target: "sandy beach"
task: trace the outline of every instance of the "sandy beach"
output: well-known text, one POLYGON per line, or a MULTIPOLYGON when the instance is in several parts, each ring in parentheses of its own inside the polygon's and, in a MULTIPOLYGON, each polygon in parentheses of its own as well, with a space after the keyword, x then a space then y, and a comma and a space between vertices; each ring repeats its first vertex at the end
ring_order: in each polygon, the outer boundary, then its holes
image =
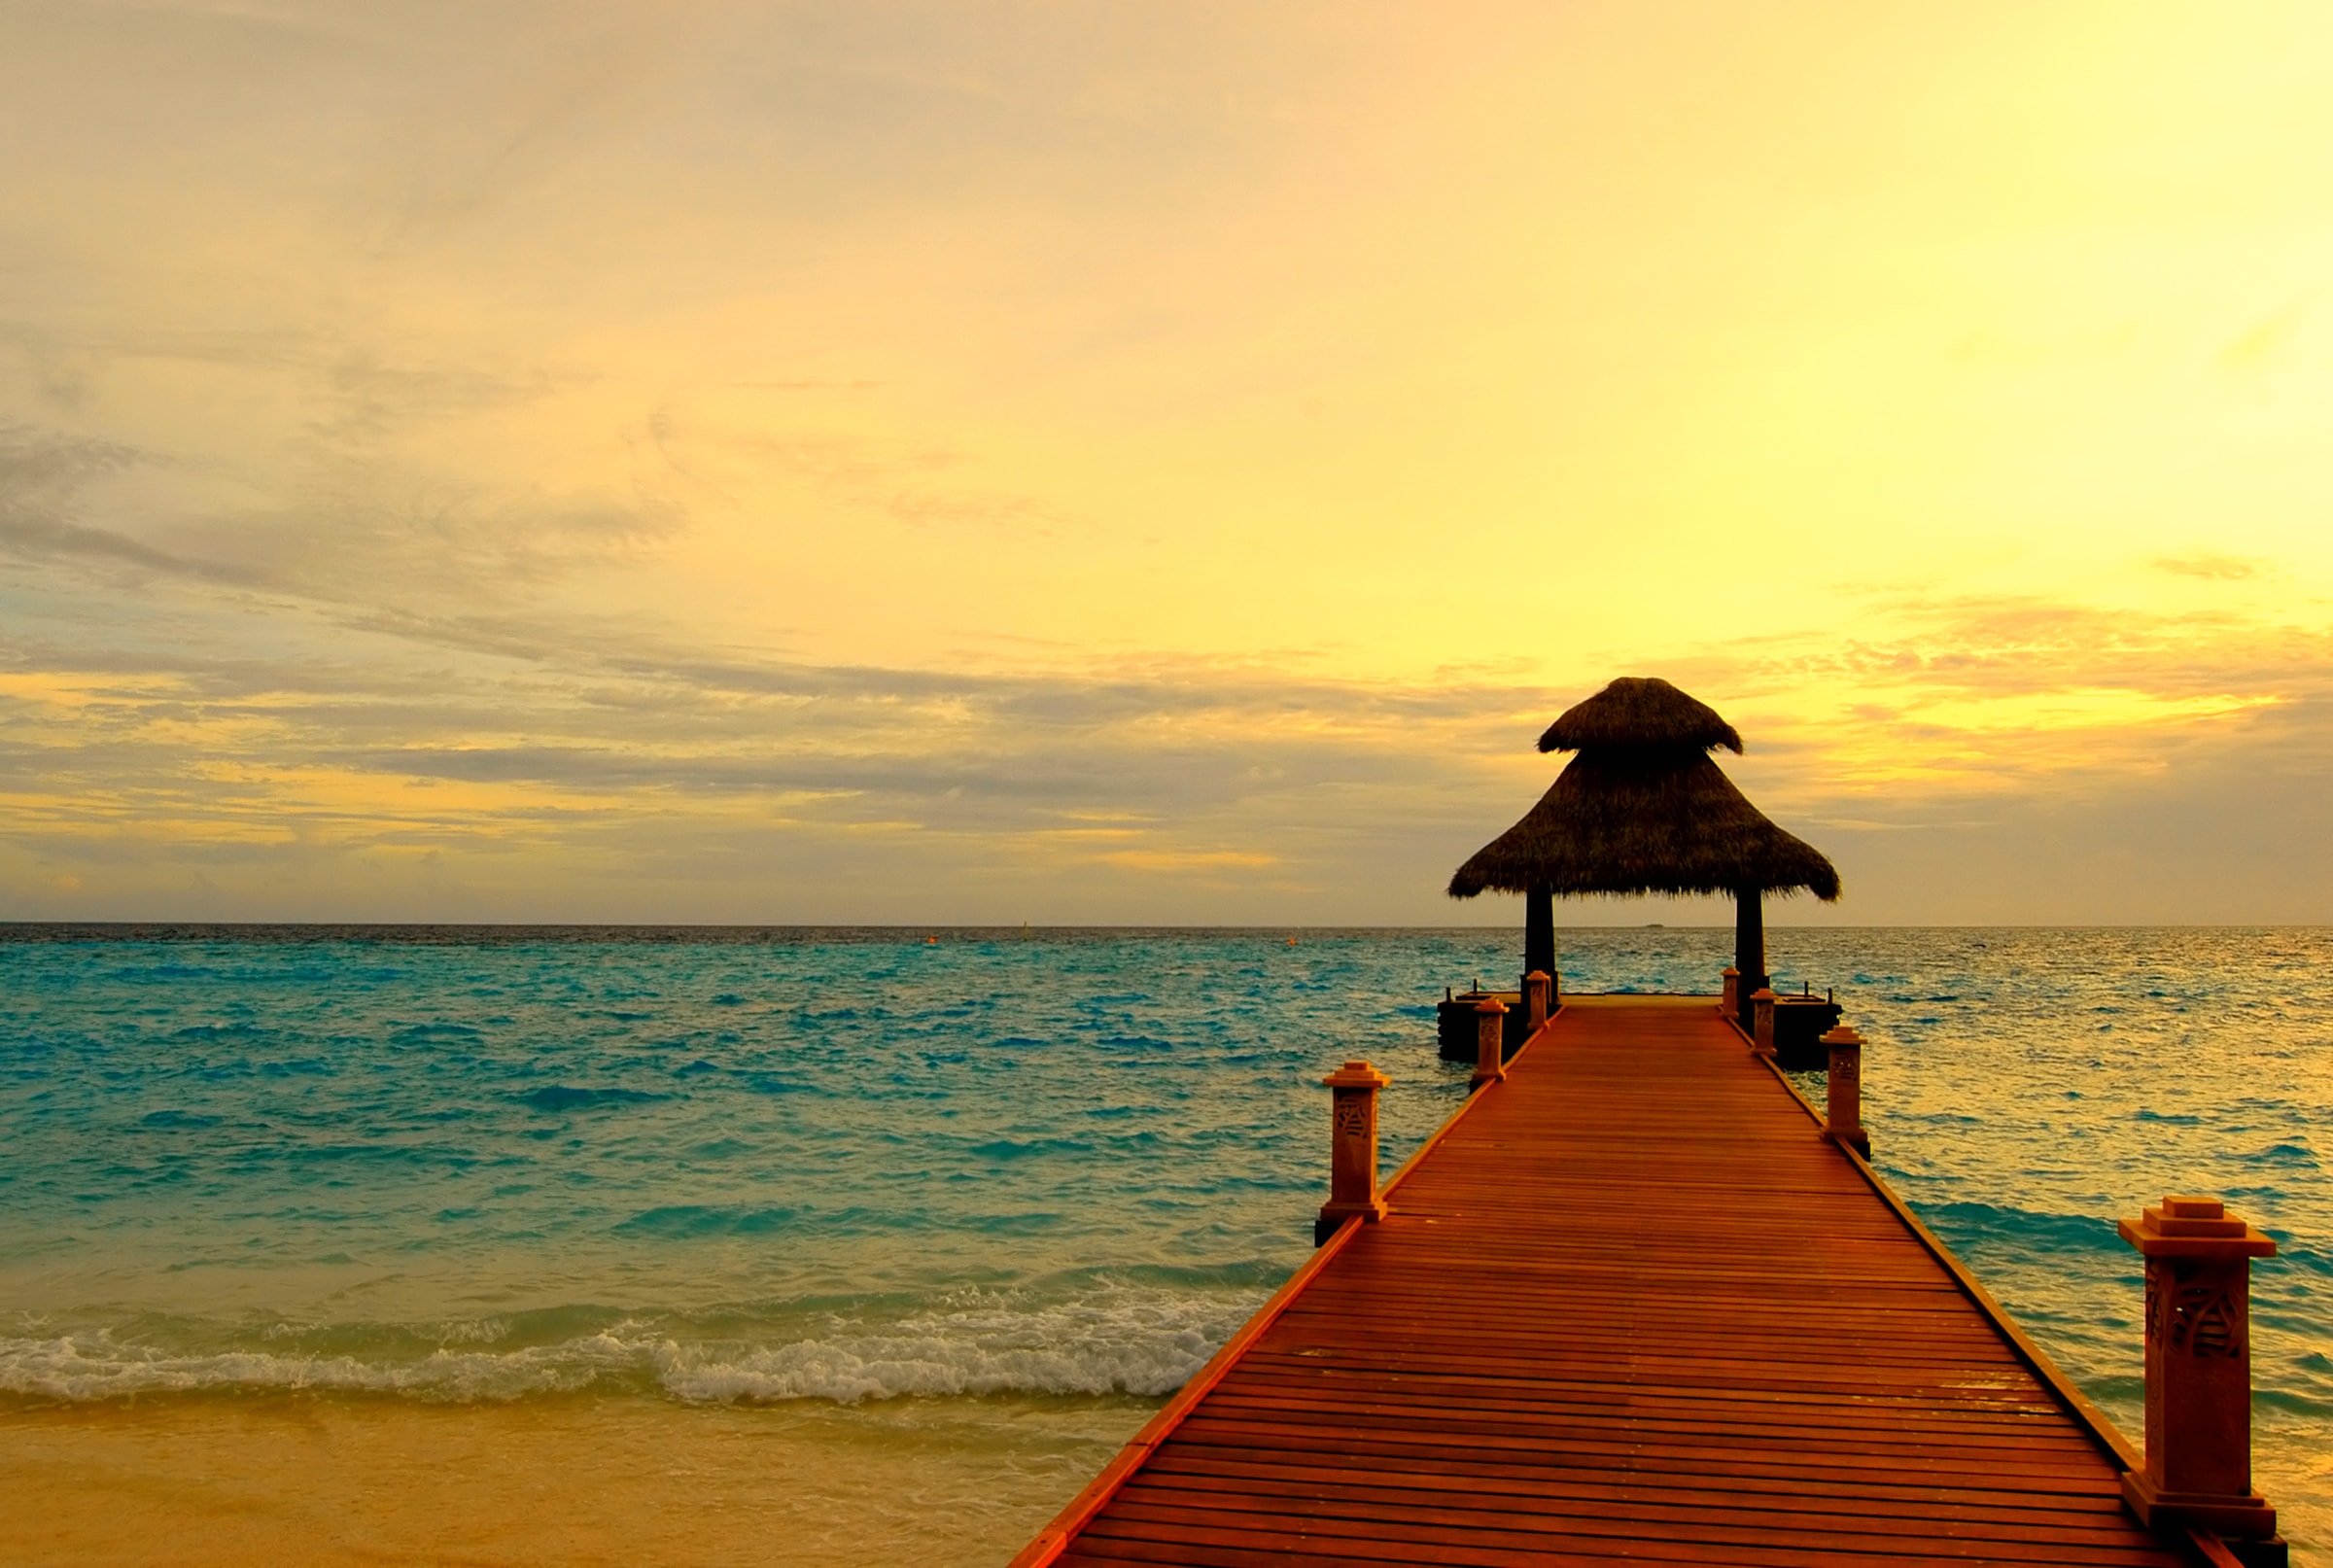
POLYGON ((844 1565, 997 1561, 1009 1556, 1144 1417, 1141 1402, 1006 1400, 850 1410, 813 1404, 762 1409, 648 1400, 541 1400, 491 1407, 287 1396, 9 1411, 0 1417, 0 1559, 13 1564, 157 1565, 192 1568, 258 1563, 510 1565, 844 1565))

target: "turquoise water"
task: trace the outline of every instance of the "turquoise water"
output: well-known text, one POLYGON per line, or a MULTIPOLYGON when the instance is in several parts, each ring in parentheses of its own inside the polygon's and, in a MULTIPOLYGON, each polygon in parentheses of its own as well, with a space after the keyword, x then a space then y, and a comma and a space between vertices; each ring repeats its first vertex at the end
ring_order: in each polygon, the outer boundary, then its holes
MULTIPOLYGON (((17 927, 0 950, 0 1400, 73 1403, 285 1387, 455 1403, 579 1394, 725 1402, 1164 1396, 1306 1255, 1325 1165, 1322 1072, 1366 1056, 1395 1076, 1383 1109, 1389 1167, 1462 1100, 1466 1072, 1436 1061, 1431 1005, 1445 988, 1512 969, 1511 932, 220 932, 71 940, 17 927)), ((1911 1202, 2129 1432, 2138 1430, 2139 1272, 2110 1221, 2170 1191, 2218 1192, 2281 1243, 2255 1279, 2260 1480, 2301 1541, 2333 1535, 2333 1186, 2323 1170, 2333 1075, 2333 933, 2320 930, 1781 930, 1770 937, 1778 987, 1834 987, 1863 1033, 1874 1155, 1911 1202)), ((1712 990, 1729 931, 1656 929, 1564 932, 1565 983, 1578 989, 1712 990)))

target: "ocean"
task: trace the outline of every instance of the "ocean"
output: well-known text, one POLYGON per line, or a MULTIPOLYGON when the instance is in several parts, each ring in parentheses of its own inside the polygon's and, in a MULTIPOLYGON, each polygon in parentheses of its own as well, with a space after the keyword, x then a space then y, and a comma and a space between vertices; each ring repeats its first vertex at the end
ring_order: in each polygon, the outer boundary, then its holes
MULTIPOLYGON (((1010 1556, 1306 1254, 1325 1177, 1324 1071, 1364 1057, 1393 1076, 1382 1106, 1387 1170, 1464 1099, 1466 1069, 1437 1061, 1432 1003, 1479 976, 1511 984, 1520 938, 1509 930, 913 930, 7 926, 0 947, 0 1486, 39 1504, 0 1520, 6 1561, 994 1562, 1010 1556)), ((2333 931, 2321 929, 1850 929, 1779 927, 1768 936, 1777 989, 1832 989, 1866 1040, 1865 1105, 1877 1164, 1913 1206, 2127 1433, 2141 1428, 2140 1268, 2112 1222, 2170 1192, 2213 1192, 2279 1239, 2281 1256, 2255 1268, 2255 1471, 2303 1560, 2333 1565, 2333 931)), ((1579 991, 1714 991, 1729 927, 1563 930, 1564 984, 1579 991)))

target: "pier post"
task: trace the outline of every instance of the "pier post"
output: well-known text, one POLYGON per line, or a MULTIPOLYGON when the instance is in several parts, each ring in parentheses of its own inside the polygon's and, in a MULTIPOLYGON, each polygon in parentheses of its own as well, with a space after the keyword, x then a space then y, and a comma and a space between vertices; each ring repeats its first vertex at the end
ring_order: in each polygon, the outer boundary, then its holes
POLYGON ((1546 971, 1534 970, 1523 977, 1530 1030, 1534 1033, 1545 1025, 1550 1011, 1550 977, 1546 971))
POLYGON ((1477 1004, 1478 1024, 1478 1051, 1477 1063, 1470 1086, 1478 1088, 1485 1083, 1505 1079, 1504 1057, 1505 1004, 1496 997, 1486 997, 1477 1004))
POLYGON ((1770 989, 1761 985, 1750 998, 1754 1017, 1753 1036, 1754 1050, 1759 1055, 1770 1059, 1775 1056, 1774 1022, 1775 994, 1770 989))
POLYGON ((1722 972, 1722 997, 1721 1010, 1724 1017, 1738 1021, 1741 1015, 1738 969, 1728 964, 1722 972))
POLYGON ((1387 1208, 1377 1192, 1378 1129, 1376 1096, 1391 1080, 1365 1061, 1350 1061, 1321 1082, 1332 1090, 1331 1199, 1321 1209, 1315 1227, 1315 1246, 1322 1244, 1349 1216, 1358 1215, 1371 1223, 1383 1218, 1387 1208))
MULTIPOLYGON (((1820 1042, 1828 1048, 1826 1136, 1851 1148, 1867 1159, 1871 1150, 1868 1136, 1861 1121, 1861 1059, 1863 1040, 1858 1031, 1841 1024, 1824 1034, 1820 1042)), ((1761 1018, 1771 1018, 1771 1003, 1761 1004, 1761 1018)))
POLYGON ((2283 1543, 2276 1537, 2276 1513, 2250 1485, 2249 1260, 2276 1255, 2276 1242, 2209 1197, 2166 1197, 2160 1205, 2118 1223, 2118 1232, 2145 1260, 2145 1469, 2122 1476, 2122 1492, 2133 1511, 2149 1528, 2184 1527, 2214 1532, 2246 1564, 2282 1563, 2283 1543))

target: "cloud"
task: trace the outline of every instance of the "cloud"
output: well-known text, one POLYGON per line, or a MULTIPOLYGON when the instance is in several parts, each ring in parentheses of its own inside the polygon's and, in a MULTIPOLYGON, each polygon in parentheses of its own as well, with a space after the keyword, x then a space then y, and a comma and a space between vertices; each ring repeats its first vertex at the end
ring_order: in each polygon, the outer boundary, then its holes
MULTIPOLYGON (((819 919, 1503 920, 1497 901, 1450 907, 1436 896, 1449 866, 1522 812, 1550 768, 1528 748, 1549 714, 1584 693, 1485 679, 1443 684, 1341 679, 1243 661, 1130 655, 1044 673, 841 665, 715 653, 653 627, 519 613, 397 621, 244 607, 231 610, 230 657, 196 652, 220 632, 104 653, 17 624, 0 636, 0 791, 12 804, 0 866, 35 908, 152 914, 171 876, 202 875, 206 913, 365 915, 352 889, 392 889, 419 916, 819 919)), ((2209 867, 2236 863, 2286 912, 2306 910, 2324 852, 2246 836, 2263 810, 2291 821, 2333 759, 2333 666, 2320 633, 2191 616, 2095 618, 2081 607, 1978 598, 1895 602, 1867 644, 1793 648, 1770 641, 1659 666, 1743 723, 1753 751, 1731 767, 1759 804, 1834 854, 1855 893, 1838 918, 2001 917, 2018 901, 2086 919, 2227 908, 2209 867), (2091 910, 2055 882, 2124 842, 2185 846, 2159 889, 2119 871, 2090 884, 2117 906, 2091 910), (2085 692, 2111 694, 2082 714, 2063 706, 2085 692)))
POLYGON ((78 526, 0 504, 0 548, 26 559, 43 560, 78 557, 104 562, 124 563, 153 571, 235 581, 241 575, 213 564, 190 561, 153 547, 116 532, 78 526))
MULTIPOLYGON (((1527 746, 1550 695, 1495 683, 1439 686, 1298 678, 1267 665, 1161 655, 1097 660, 1050 673, 888 668, 717 654, 651 625, 529 613, 422 617, 216 597, 207 583, 152 586, 140 616, 106 633, 68 579, 41 616, 0 630, 2 877, 55 903, 58 876, 77 876, 76 908, 156 907, 195 886, 215 912, 356 911, 357 889, 518 918, 549 888, 565 907, 604 887, 621 902, 695 868, 699 917, 783 914, 931 919, 934 888, 988 889, 1012 910, 1104 918, 1206 919, 1203 903, 1156 904, 1166 882, 1232 900, 1259 891, 1294 914, 1345 865, 1460 854, 1487 824, 1478 777, 1486 749, 1541 772, 1527 746), (1389 815, 1412 844, 1389 854, 1379 841, 1389 815), (166 603, 182 629, 156 642, 166 603), (766 872, 762 905, 738 903, 766 872)), ((1432 891, 1434 867, 1407 879, 1432 891)))
POLYGON ((45 513, 74 504, 85 489, 95 481, 126 470, 149 457, 131 445, 43 430, 19 423, 0 423, 0 515, 45 513))
MULTIPOLYGON (((1033 496, 963 483, 949 485, 934 482, 964 464, 964 454, 939 445, 902 441, 882 442, 829 434, 753 435, 731 438, 698 432, 693 438, 716 450, 764 458, 775 470, 800 476, 821 494, 847 508, 882 515, 916 529, 956 528, 1011 534, 1028 540, 1061 540, 1072 533, 1091 532, 1093 527, 1033 496)), ((659 421, 658 441, 668 456, 677 434, 668 413, 659 421)))
POLYGON ((133 480, 157 473, 191 474, 202 465, 147 449, 19 424, 0 425, 0 552, 117 575, 122 569, 217 586, 269 590, 349 620, 419 623, 489 605, 511 605, 566 579, 637 560, 680 540, 691 527, 685 507, 649 488, 622 495, 442 480, 395 456, 314 456, 282 494, 258 505, 202 506, 198 491, 181 490, 178 506, 129 528, 84 521, 105 495, 128 496, 112 509, 136 514, 157 509, 135 499, 133 480))
POLYGON ((2175 575, 2209 580, 2242 580, 2266 576, 2274 572, 2273 564, 2264 560, 2208 552, 2176 556, 2158 556, 2149 563, 2156 569, 2175 575))
MULTIPOLYGON (((1899 863, 1922 832, 1960 842, 1991 834, 1967 864, 2000 866, 1997 846, 2066 837, 2062 813, 2148 811, 2145 801, 2182 801, 2201 839, 2254 812, 2257 782, 2297 772, 2333 773, 2333 633, 2320 625, 2229 612, 2135 611, 2034 597, 1872 595, 1856 609, 1854 639, 1773 639, 1678 661, 1662 671, 1716 702, 1745 734, 1750 753, 1731 770, 1765 810, 1822 844, 1814 824, 1882 823, 1907 847, 1880 856, 1899 863)), ((1944 874, 1929 893, 1940 905, 1968 891, 1944 874)), ((2296 836, 2298 858, 2316 864, 2328 854, 2296 836)), ((2306 907, 2279 877, 2281 908, 2306 907)), ((2201 870, 2172 880, 2200 896, 2201 870)))
MULTIPOLYGON (((2309 435, 2305 246, 2227 214, 2293 188, 2235 135, 2264 78, 2232 54, 2219 90, 2179 94, 2213 177, 2185 211, 2212 255, 2186 248, 2080 153, 2148 92, 2094 91, 2008 18, 1889 109, 1939 161, 1907 184, 1837 135, 1921 49, 1889 26, 1772 50, 1760 23, 1686 59, 1638 23, 1541 29, 1524 7, 1452 30, 1400 13, 511 4, 420 9, 289 4, 28 10, 0 22, 0 110, 25 156, 0 254, 0 888, 138 915, 178 896, 256 915, 319 909, 642 914, 956 915, 1503 918, 1439 899, 1450 864, 1515 819, 1548 781, 1530 743, 1551 714, 1616 673, 1669 674, 1748 732, 1736 778, 1776 816, 1857 858, 1847 880, 1913 910, 1973 907, 2073 844, 2237 845, 2261 812, 2291 824, 2289 864, 2330 870, 2303 796, 2332 735, 2309 435), (1965 115, 1996 101, 2050 110, 2005 150, 1965 115), (1920 587, 1850 594, 1815 562, 1920 587), (1797 171, 1748 203, 1743 169, 1797 171), (1556 182, 1535 204, 1497 199, 1519 179, 1556 182)), ((2086 70, 2137 55, 2079 30, 2086 70)))
POLYGON ((47 561, 75 559, 223 580, 237 575, 211 564, 187 560, 120 532, 75 522, 88 489, 154 460, 151 455, 125 444, 15 424, 0 425, 0 550, 26 560, 47 561))
MULTIPOLYGON (((957 898, 958 917, 1140 918, 1143 886, 1190 918, 1500 919, 1497 905, 1445 906, 1434 897, 1448 867, 1521 813, 1550 771, 1528 745, 1551 714, 1587 693, 1524 679, 1513 662, 1475 660, 1413 681, 1335 677, 1302 655, 1238 658, 1033 647, 1044 665, 833 663, 726 645, 663 613, 571 608, 544 594, 575 575, 647 559, 690 526, 671 504, 397 488, 395 462, 349 459, 305 506, 180 519, 167 547, 82 520, 94 498, 152 461, 135 449, 18 426, 0 449, 0 544, 27 563, 18 614, 0 634, 0 788, 13 812, 0 836, 32 907, 92 909, 181 873, 246 913, 291 913, 266 887, 400 887, 418 899, 507 879, 492 907, 531 918, 591 887, 610 900, 696 876, 696 897, 754 918, 941 918, 917 899, 957 898), (781 878, 749 911, 748 863, 781 878), (827 909, 840 877, 857 903, 827 909), (125 598, 113 570, 143 575, 125 598)), ((2333 633, 2227 610, 2141 613, 2036 596, 1866 594, 1848 639, 1770 634, 1630 670, 1668 675, 1729 713, 1753 746, 1735 773, 1766 810, 1839 854, 1851 884, 1907 908, 1962 894, 1907 888, 1889 868, 1930 863, 1934 841, 1968 842, 1972 868, 2021 837, 2081 839, 2055 811, 2143 817, 2146 799, 2182 801, 2205 841, 2213 810, 2333 749, 2333 633)), ((880 495, 896 465, 849 446, 809 447, 823 477, 880 495)))
POLYGON ((1184 851, 1119 850, 1098 852, 1091 857, 1097 861, 1148 871, 1174 873, 1236 868, 1246 870, 1280 864, 1280 856, 1255 852, 1192 850, 1184 851))

